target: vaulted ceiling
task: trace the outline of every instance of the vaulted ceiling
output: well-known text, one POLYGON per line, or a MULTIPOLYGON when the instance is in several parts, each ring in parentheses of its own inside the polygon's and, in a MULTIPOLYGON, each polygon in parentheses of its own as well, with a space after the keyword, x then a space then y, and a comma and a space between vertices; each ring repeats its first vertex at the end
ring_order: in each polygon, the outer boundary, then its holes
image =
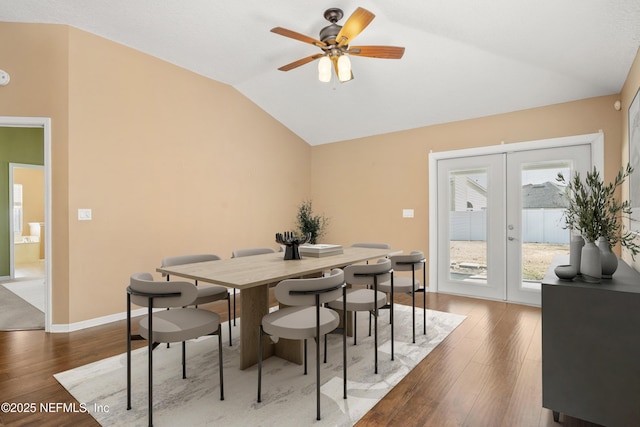
POLYGON ((640 45, 640 0, 406 0, 395 2, 379 0, 360 1, 342 0, 253 0, 231 1, 199 0, 0 0, 0 21, 67 24, 139 50, 234 87, 311 145, 322 144, 593 97, 619 93, 640 45), (377 16, 352 44, 405 46, 406 52, 401 60, 351 57, 354 79, 346 83, 319 83, 316 61, 284 73, 276 68, 320 51, 318 47, 269 32, 276 25, 319 39, 319 31, 329 23, 323 17, 325 9, 339 6, 345 13, 340 25, 360 6, 377 16))

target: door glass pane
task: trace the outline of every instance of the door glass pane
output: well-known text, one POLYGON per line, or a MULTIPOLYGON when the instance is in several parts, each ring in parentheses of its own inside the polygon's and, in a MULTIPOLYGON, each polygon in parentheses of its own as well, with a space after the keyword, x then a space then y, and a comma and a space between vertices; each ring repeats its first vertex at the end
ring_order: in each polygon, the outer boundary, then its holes
POLYGON ((569 160, 555 160, 550 162, 524 163, 521 170, 522 194, 522 234, 521 238, 522 246, 522 288, 540 289, 540 282, 543 278, 554 256, 558 254, 568 254, 570 237, 569 230, 564 229, 563 211, 566 206, 566 202, 563 196, 565 188, 556 181, 557 174, 561 173, 566 177, 570 177, 573 163, 569 160))
POLYGON ((475 169, 477 170, 452 171, 449 175, 449 220, 450 252, 449 256, 450 264, 449 279, 471 283, 486 284, 487 276, 487 219, 488 173, 487 169, 475 169))

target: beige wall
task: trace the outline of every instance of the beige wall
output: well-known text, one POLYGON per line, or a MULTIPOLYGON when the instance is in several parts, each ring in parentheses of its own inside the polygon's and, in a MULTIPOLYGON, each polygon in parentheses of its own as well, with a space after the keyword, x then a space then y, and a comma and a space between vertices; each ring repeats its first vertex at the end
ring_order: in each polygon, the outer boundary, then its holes
POLYGON ((310 146, 232 88, 115 43, 67 26, 0 23, 0 40, 14 40, 21 46, 7 50, 7 42, 0 45, 3 66, 11 75, 10 91, 0 96, 0 115, 52 116, 53 175, 53 262, 54 324, 77 322, 123 311, 129 274, 138 271, 154 271, 163 256, 210 251, 227 258, 235 247, 276 246, 273 233, 291 228, 299 202, 310 195, 310 146), (92 208, 93 221, 77 221, 77 208, 92 208), (59 82, 45 73, 52 68, 60 70, 59 82), (57 99, 53 87, 62 88, 57 99), (295 169, 281 166, 295 163, 295 169))
MULTIPOLYGON (((622 163, 625 164, 629 161, 629 143, 628 120, 628 111, 629 107, 640 87, 640 49, 636 55, 635 60, 629 72, 620 96, 621 103, 622 123, 622 140, 621 155, 622 163)), ((628 262, 632 263, 636 270, 640 270, 640 257, 636 256, 635 263, 629 253, 623 250, 623 258, 628 262)), ((623 189, 623 197, 627 198, 629 193, 628 190, 628 182, 623 189)), ((640 173, 637 167, 634 173, 640 173)))
POLYGON ((0 51, 1 67, 11 75, 10 84, 1 88, 0 103, 0 116, 25 116, 50 117, 52 129, 52 222, 51 227, 53 234, 52 242, 53 262, 52 278, 53 288, 52 300, 54 323, 69 323, 69 283, 68 196, 67 164, 68 146, 68 54, 68 28, 64 26, 5 23, 0 23, 0 51))
POLYGON ((602 97, 482 118, 445 124, 314 147, 312 162, 312 193, 316 207, 331 219, 330 230, 324 241, 350 244, 356 241, 383 241, 391 244, 393 248, 409 251, 418 249, 428 253, 429 191, 428 153, 475 147, 536 140, 603 131, 605 136, 605 176, 611 180, 620 168, 621 114, 612 107, 618 96, 602 97), (402 208, 414 208, 415 218, 402 219, 402 208))

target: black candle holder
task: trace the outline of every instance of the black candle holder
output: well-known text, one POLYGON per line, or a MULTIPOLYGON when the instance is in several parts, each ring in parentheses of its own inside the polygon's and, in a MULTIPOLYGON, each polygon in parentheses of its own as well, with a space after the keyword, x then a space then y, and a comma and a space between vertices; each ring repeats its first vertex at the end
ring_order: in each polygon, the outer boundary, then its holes
POLYGON ((299 245, 303 244, 309 241, 312 235, 309 233, 299 238, 295 233, 291 232, 285 232, 283 233, 276 233, 275 238, 276 242, 282 245, 286 245, 284 260, 300 260, 301 258, 299 251, 299 245))

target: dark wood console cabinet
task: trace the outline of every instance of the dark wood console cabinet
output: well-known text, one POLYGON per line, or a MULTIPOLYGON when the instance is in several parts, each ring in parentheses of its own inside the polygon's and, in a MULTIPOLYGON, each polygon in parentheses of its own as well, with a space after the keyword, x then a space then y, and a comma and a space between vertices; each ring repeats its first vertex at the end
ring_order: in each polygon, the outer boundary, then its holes
POLYGON ((560 413, 610 427, 640 426, 640 274, 622 261, 612 279, 604 280, 599 284, 588 284, 577 278, 572 281, 561 281, 554 274, 554 267, 569 260, 564 257, 556 257, 542 283, 542 406, 553 411, 554 419, 558 421, 560 413))

